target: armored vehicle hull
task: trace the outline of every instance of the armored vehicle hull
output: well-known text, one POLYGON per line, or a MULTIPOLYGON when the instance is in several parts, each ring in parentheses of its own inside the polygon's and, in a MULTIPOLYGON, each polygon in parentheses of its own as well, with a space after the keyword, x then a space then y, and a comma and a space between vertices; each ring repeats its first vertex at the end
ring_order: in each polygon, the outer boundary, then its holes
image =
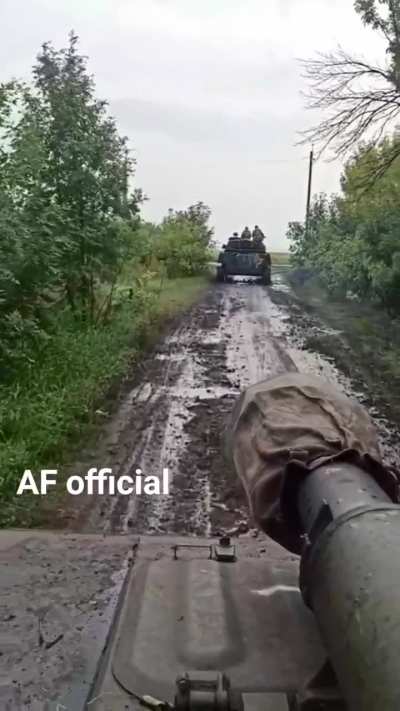
POLYGON ((219 264, 217 270, 217 280, 223 282, 234 276, 246 276, 260 280, 265 284, 271 284, 271 261, 270 256, 266 251, 264 245, 260 244, 256 244, 250 240, 232 239, 220 254, 218 260, 219 264))

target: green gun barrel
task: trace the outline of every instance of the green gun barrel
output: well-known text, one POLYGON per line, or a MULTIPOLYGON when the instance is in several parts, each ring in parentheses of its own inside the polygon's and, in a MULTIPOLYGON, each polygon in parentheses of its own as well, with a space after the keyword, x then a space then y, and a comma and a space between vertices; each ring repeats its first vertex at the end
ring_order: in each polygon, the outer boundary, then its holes
POLYGON ((300 489, 298 497, 298 512, 308 538, 301 565, 301 586, 304 598, 314 612, 334 670, 350 711, 396 711, 400 708, 400 506, 393 504, 372 478, 365 472, 352 465, 332 463, 317 469, 306 478, 300 489))

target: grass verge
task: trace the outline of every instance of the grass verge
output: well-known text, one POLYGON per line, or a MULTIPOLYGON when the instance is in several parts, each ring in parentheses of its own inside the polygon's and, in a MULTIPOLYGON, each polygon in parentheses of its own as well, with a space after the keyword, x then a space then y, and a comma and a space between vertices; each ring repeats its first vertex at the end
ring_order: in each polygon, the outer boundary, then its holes
POLYGON ((291 280, 293 291, 304 309, 332 328, 335 333, 315 333, 309 337, 306 345, 334 358, 339 368, 361 386, 366 385, 375 404, 395 423, 400 424, 400 319, 391 317, 381 309, 370 304, 355 301, 334 299, 313 277, 301 285, 291 280))
POLYGON ((288 252, 272 252, 270 253, 271 257, 271 261, 273 266, 289 266, 290 262, 290 253, 288 252))
POLYGON ((196 301, 207 286, 208 280, 205 276, 167 280, 161 284, 155 281, 147 285, 140 295, 122 303, 110 323, 93 328, 84 328, 72 320, 70 312, 60 312, 56 331, 29 367, 25 368, 12 383, 0 387, 0 526, 37 524, 37 497, 26 495, 17 498, 16 492, 21 476, 26 468, 35 473, 46 467, 59 469, 72 450, 76 449, 95 426, 102 402, 111 388, 139 361, 142 354, 157 338, 168 319, 175 316, 196 301))

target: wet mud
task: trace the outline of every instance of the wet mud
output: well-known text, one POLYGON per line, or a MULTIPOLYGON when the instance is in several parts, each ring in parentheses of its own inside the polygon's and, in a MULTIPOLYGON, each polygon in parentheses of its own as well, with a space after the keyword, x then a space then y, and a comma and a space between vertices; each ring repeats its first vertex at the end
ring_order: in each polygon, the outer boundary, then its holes
POLYGON ((224 432, 236 399, 245 387, 266 377, 296 370, 318 374, 367 404, 379 428, 383 454, 387 463, 399 465, 398 445, 400 438, 398 431, 370 402, 360 386, 338 368, 333 359, 306 346, 311 329, 324 328, 323 324, 311 323, 308 317, 301 318, 287 298, 288 288, 277 275, 271 288, 242 282, 212 286, 203 298, 173 327, 148 356, 136 378, 121 395, 117 410, 103 427, 97 448, 82 454, 82 459, 75 467, 76 471, 85 471, 90 466, 112 467, 114 475, 134 475, 139 467, 145 476, 152 475, 161 477, 163 468, 169 469, 170 494, 157 496, 113 495, 77 497, 73 510, 69 504, 59 515, 69 529, 85 532, 156 534, 216 535, 225 532, 243 535, 256 535, 243 492, 224 454, 224 432))

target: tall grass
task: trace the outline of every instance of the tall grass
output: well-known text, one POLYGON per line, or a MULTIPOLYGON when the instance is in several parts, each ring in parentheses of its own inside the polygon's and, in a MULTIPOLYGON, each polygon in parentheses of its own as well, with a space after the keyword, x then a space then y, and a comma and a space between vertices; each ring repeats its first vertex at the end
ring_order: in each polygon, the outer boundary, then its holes
POLYGON ((109 323, 85 328, 73 320, 69 311, 65 310, 59 313, 57 328, 30 366, 21 371, 12 383, 0 385, 0 498, 2 503, 0 521, 3 525, 22 521, 19 506, 25 497, 14 498, 21 475, 26 468, 36 471, 42 468, 59 468, 72 445, 76 446, 95 420, 95 413, 108 390, 140 357, 146 347, 156 336, 166 319, 194 301, 207 283, 206 277, 182 278, 161 282, 155 279, 149 283, 139 299, 122 300, 109 323))

